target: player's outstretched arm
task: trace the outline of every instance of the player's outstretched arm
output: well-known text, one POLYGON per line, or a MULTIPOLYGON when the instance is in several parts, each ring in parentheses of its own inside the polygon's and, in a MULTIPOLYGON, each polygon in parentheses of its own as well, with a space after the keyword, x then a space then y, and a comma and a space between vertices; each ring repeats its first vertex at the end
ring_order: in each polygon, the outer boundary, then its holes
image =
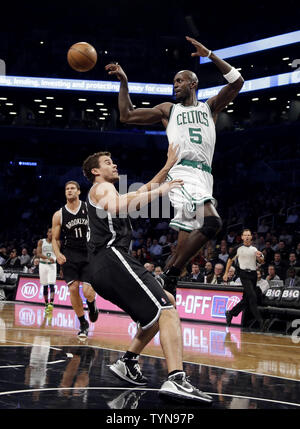
POLYGON ((121 66, 117 64, 109 64, 105 66, 105 68, 109 75, 116 76, 120 81, 120 87, 118 99, 118 104, 120 115, 120 121, 124 123, 131 124, 149 125, 158 123, 166 119, 167 121, 170 110, 172 103, 167 102, 156 106, 152 108, 142 108, 134 109, 132 102, 129 95, 128 82, 127 76, 121 66))
POLYGON ((224 87, 221 90, 217 95, 206 100, 210 107, 215 120, 216 120, 216 115, 226 107, 238 94, 244 84, 244 80, 238 70, 237 70, 228 63, 220 58, 199 42, 196 40, 187 36, 186 35, 186 39, 196 48, 196 52, 192 52, 191 56, 200 56, 205 57, 209 56, 211 60, 218 68, 225 78, 229 83, 224 87))
POLYGON ((143 192, 132 192, 125 194, 119 195, 116 190, 113 184, 107 182, 99 184, 90 191, 90 197, 95 204, 106 211, 110 212, 112 216, 121 215, 127 216, 130 213, 135 211, 148 204, 155 199, 166 194, 172 189, 183 185, 183 181, 178 179, 158 185, 153 189, 143 192))
POLYGON ((161 170, 147 183, 139 188, 137 191, 139 193, 151 190, 151 188, 155 184, 159 185, 165 181, 167 177, 169 170, 174 166, 178 159, 178 146, 173 145, 175 144, 170 143, 168 148, 167 159, 165 164, 161 170))

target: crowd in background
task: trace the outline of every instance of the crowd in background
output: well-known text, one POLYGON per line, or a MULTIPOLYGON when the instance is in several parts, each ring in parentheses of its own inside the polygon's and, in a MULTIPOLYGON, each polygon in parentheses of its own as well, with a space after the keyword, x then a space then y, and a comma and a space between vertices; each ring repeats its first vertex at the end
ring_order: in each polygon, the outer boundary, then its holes
MULTIPOLYGON (((252 245, 264 253, 264 264, 257 264, 258 283, 263 293, 267 290, 273 280, 282 280, 287 287, 300 287, 300 252, 299 227, 299 216, 294 210, 290 215, 282 219, 282 228, 276 230, 263 221, 253 233, 252 245)), ((182 273, 180 280, 188 282, 196 282, 220 285, 240 286, 241 282, 238 274, 239 268, 236 260, 229 270, 228 280, 224 282, 223 277, 227 261, 230 257, 235 247, 242 243, 241 238, 241 230, 232 229, 222 230, 216 239, 210 241, 195 255, 182 273)), ((149 219, 133 219, 133 233, 130 251, 131 255, 142 263, 154 276, 158 276, 163 270, 165 265, 176 249, 178 233, 170 228, 167 219, 154 222, 149 219)), ((39 259, 37 255, 37 243, 42 235, 36 237, 29 242, 12 240, 0 244, 0 265, 5 270, 10 270, 33 274, 39 274, 39 259)))

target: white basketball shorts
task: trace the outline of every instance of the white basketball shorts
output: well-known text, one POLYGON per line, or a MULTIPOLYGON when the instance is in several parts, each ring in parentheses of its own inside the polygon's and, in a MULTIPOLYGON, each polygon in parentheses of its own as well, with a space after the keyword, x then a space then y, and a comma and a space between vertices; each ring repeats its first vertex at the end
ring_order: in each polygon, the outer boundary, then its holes
POLYGON ((56 263, 50 264, 44 264, 40 263, 39 265, 39 269, 40 281, 41 285, 45 285, 54 284, 56 283, 57 271, 57 267, 56 263))
POLYGON ((204 219, 204 202, 211 201, 216 206, 217 202, 212 195, 213 185, 213 175, 201 169, 182 165, 175 165, 169 172, 167 180, 181 179, 184 183, 181 187, 172 189, 169 193, 169 198, 171 203, 174 208, 175 214, 174 218, 170 222, 170 227, 178 231, 183 230, 189 232, 202 227, 204 219))

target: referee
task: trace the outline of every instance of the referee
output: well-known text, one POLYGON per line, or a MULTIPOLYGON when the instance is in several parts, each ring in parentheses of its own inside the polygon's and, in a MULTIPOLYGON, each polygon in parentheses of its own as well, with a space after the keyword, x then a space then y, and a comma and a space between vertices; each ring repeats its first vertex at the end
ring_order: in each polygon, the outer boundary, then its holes
POLYGON ((255 247, 251 245, 252 237, 251 231, 248 229, 244 229, 241 236, 243 243, 234 250, 232 257, 228 259, 224 276, 222 280, 227 281, 228 277, 228 272, 234 260, 237 258, 239 263, 240 271, 240 277, 244 290, 242 300, 229 311, 225 311, 227 326, 231 325, 232 318, 238 316, 238 314, 246 308, 250 310, 256 320, 258 320, 261 329, 263 326, 263 320, 257 306, 257 296, 255 291, 257 282, 256 261, 262 263, 264 259, 263 254, 255 247))

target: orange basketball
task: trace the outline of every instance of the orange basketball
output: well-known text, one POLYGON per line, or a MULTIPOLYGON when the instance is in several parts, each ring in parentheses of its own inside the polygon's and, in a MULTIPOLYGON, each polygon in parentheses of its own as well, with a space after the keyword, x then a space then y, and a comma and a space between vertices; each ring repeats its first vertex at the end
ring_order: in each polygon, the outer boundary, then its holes
POLYGON ((67 55, 67 59, 70 66, 75 70, 79 72, 85 72, 91 70, 95 65, 97 61, 97 53, 94 47, 88 43, 84 42, 79 42, 72 45, 68 51, 67 55))

